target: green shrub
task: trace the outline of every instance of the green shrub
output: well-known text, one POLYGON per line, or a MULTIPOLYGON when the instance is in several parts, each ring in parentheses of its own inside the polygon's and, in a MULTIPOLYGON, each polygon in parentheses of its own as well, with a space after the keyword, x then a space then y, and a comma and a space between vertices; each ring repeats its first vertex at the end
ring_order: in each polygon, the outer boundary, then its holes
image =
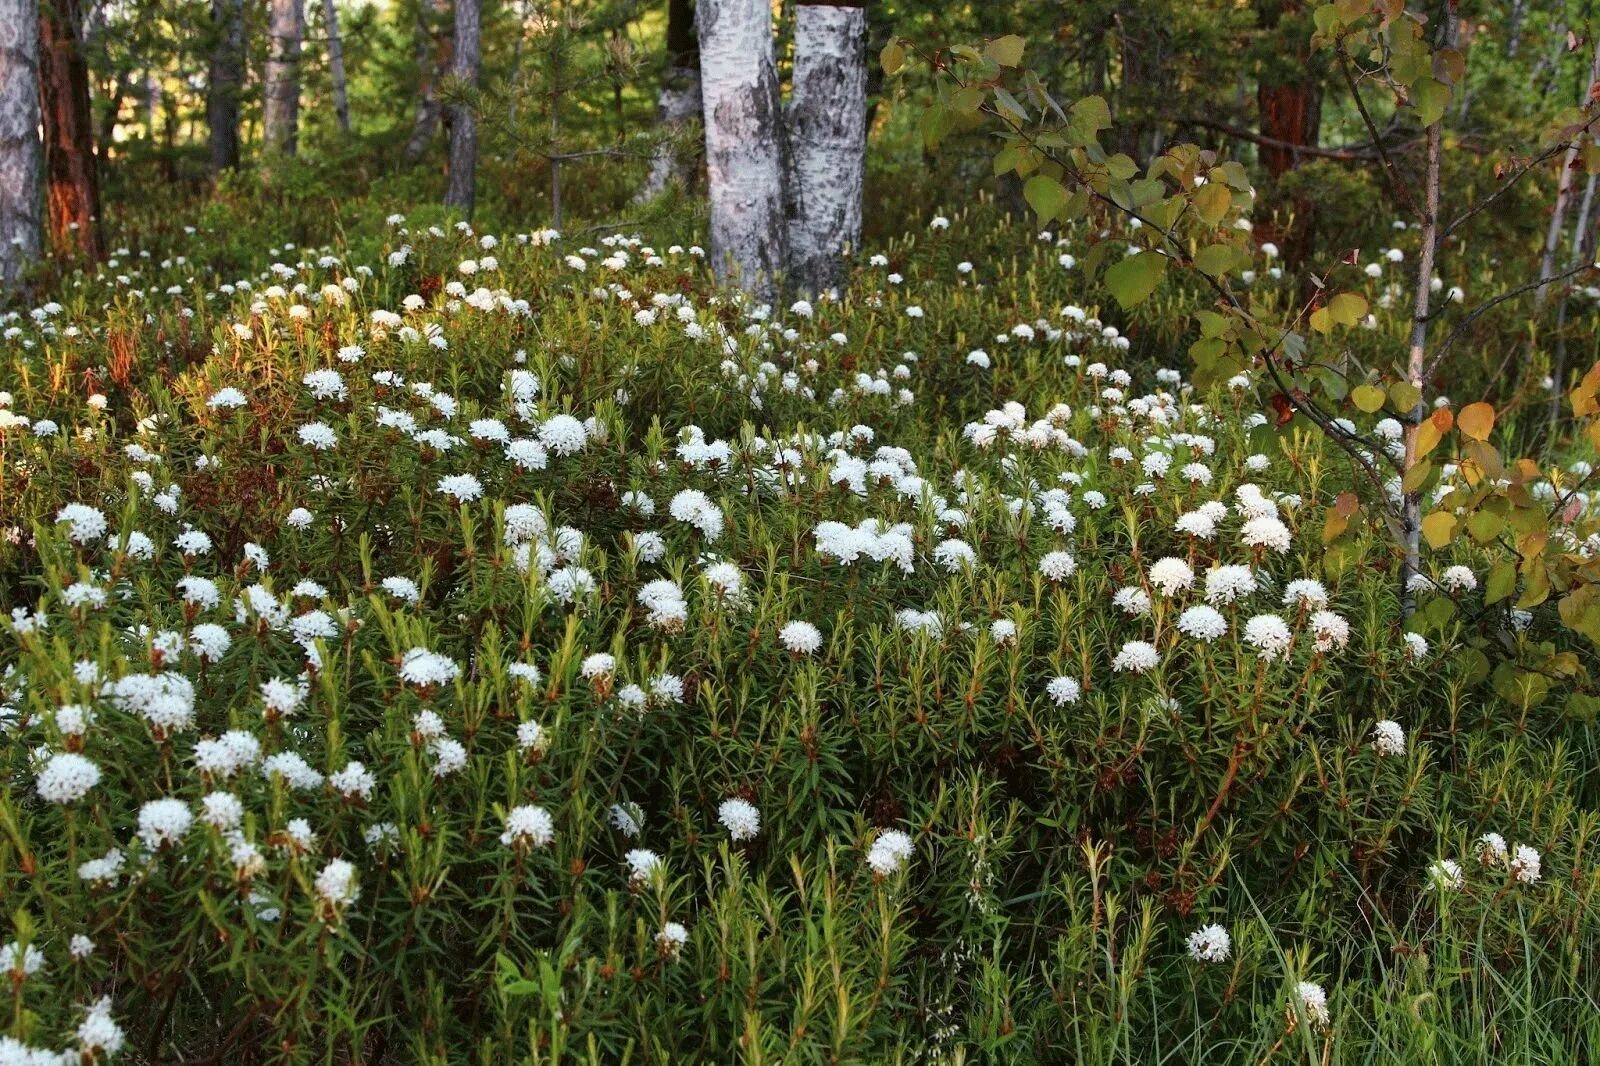
POLYGON ((1323 543, 1337 497, 1360 484, 1345 455, 1298 429, 1276 431, 1247 379, 1203 397, 1093 316, 1100 298, 1059 262, 1086 238, 1018 241, 1013 224, 964 219, 893 244, 837 300, 768 311, 714 290, 695 251, 524 234, 491 244, 466 229, 368 225, 362 252, 288 249, 247 288, 198 267, 234 238, 213 220, 184 252, 83 281, 70 304, 14 323, 0 454, 9 531, 0 547, 7 780, 0 798, 0 881, 13 929, 10 1040, 98 1056, 107 1010, 135 1055, 153 1061, 965 1061, 1560 1060, 1593 1053, 1597 874, 1594 728, 1548 698, 1498 692, 1485 665, 1547 654, 1572 660, 1559 686, 1593 685, 1550 604, 1530 613, 1482 601, 1497 548, 1461 541, 1434 559, 1426 637, 1401 631, 1391 541, 1369 528, 1323 543))

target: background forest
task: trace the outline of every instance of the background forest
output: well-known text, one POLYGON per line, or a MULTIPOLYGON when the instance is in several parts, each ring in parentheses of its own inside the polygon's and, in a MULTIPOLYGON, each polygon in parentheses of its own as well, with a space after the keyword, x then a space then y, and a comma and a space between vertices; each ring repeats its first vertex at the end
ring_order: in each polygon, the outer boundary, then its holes
POLYGON ((1587 0, 993 0, 0 0, 0 1061, 0 1066, 108 1063, 1588 1062, 1600 1055, 1600 140, 1600 15, 1587 0))

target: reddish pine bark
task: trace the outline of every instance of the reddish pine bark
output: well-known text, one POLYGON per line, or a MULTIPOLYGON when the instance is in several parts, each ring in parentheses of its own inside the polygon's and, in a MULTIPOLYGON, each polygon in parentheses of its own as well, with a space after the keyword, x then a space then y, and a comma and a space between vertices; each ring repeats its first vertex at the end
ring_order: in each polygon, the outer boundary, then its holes
POLYGON ((83 21, 80 0, 43 0, 40 6, 39 80, 49 228, 53 247, 59 251, 76 250, 92 259, 102 259, 103 248, 100 230, 98 177, 94 152, 87 65, 78 33, 83 21))
MULTIPOLYGON (((1317 147, 1321 113, 1321 74, 1319 64, 1302 42, 1309 38, 1302 0, 1265 0, 1258 7, 1261 26, 1277 46, 1289 46, 1289 51, 1265 63, 1257 87, 1259 131, 1264 139, 1282 144, 1261 144, 1258 157, 1274 181, 1298 166, 1303 158, 1292 146, 1317 147)), ((1294 267, 1300 266, 1313 251, 1315 204, 1305 196, 1296 196, 1287 202, 1294 218, 1278 237, 1285 264, 1294 267)))
MULTIPOLYGON (((1260 131, 1263 137, 1293 145, 1316 147, 1320 114, 1320 93, 1315 85, 1307 81, 1288 84, 1271 84, 1263 82, 1258 88, 1258 106, 1260 118, 1260 131)), ((1298 160, 1292 148, 1264 144, 1260 150, 1261 162, 1275 179, 1296 166, 1298 160)))

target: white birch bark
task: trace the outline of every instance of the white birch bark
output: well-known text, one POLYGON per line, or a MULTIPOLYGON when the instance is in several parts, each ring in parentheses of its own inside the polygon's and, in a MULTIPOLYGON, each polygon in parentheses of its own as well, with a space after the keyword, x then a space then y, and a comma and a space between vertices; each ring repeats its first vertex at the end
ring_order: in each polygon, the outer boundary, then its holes
POLYGON ((39 13, 37 0, 0 0, 0 289, 13 290, 22 272, 39 257, 41 248, 42 162, 38 84, 39 13))
POLYGON ((772 41, 771 8, 768 0, 699 0, 696 11, 700 48, 702 94, 710 206, 711 250, 715 275, 765 299, 773 298, 785 260, 785 242, 781 115, 772 41))
POLYGON ((861 236, 861 205, 866 143, 866 14, 863 7, 801 1, 796 7, 793 91, 787 114, 789 147, 789 279, 796 288, 810 295, 836 286, 842 278, 845 253, 859 247, 861 236))
MULTIPOLYGON (((461 209, 469 219, 472 215, 475 199, 475 179, 478 144, 476 128, 476 114, 471 103, 452 104, 449 157, 449 174, 444 204, 461 209)), ((478 84, 480 60, 480 0, 454 0, 454 27, 455 49, 451 75, 463 86, 474 89, 478 84)))
MULTIPOLYGON (((1541 261, 1539 277, 1541 284, 1535 295, 1535 307, 1541 307, 1547 299, 1548 287, 1545 283, 1555 274, 1558 246, 1566 214, 1573 197, 1574 181, 1580 144, 1575 140, 1562 157, 1556 196, 1546 234, 1541 261)), ((1590 88, 1600 79, 1600 38, 1596 39, 1595 51, 1581 104, 1589 99, 1590 88)))
POLYGON ((326 33, 330 75, 336 116, 341 132, 348 136, 351 130, 346 71, 344 65, 342 43, 335 0, 323 0, 323 15, 326 33))
POLYGON ((666 83, 658 96, 657 123, 664 140, 653 151, 649 171, 636 199, 646 201, 659 195, 671 184, 688 185, 690 160, 678 141, 688 123, 702 113, 702 99, 699 67, 678 66, 668 69, 666 83))
MULTIPOLYGON (((1427 340, 1430 315, 1431 287, 1439 241, 1439 210, 1441 194, 1442 144, 1443 118, 1426 127, 1426 160, 1422 240, 1418 258, 1413 320, 1407 366, 1407 380, 1418 390, 1419 400, 1405 420, 1403 469, 1407 472, 1417 463, 1418 428, 1429 411, 1425 401, 1427 340)), ((1422 495, 1419 489, 1404 494, 1402 502, 1402 525, 1404 556, 1399 577, 1403 617, 1409 619, 1416 609, 1416 594, 1411 580, 1420 574, 1420 560, 1422 495)), ((1446 11, 1439 43, 1442 48, 1456 48, 1459 31, 1459 17, 1452 5, 1446 11)))
POLYGON ((269 0, 268 53, 264 78, 264 143, 267 151, 293 155, 297 150, 300 79, 299 71, 304 33, 304 0, 269 0))

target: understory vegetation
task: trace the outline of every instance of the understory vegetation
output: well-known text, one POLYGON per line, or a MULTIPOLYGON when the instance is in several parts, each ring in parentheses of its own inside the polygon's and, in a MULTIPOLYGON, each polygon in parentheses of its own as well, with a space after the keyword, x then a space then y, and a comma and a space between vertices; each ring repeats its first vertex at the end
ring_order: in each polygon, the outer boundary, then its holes
MULTIPOLYGON (((6 776, 0 830, 12 1008, 6 1061, 98 1061, 119 1047, 141 1061, 1462 1061, 1565 1062, 1596 1043, 1597 758, 1590 645, 1555 615, 1486 586, 1505 549, 1464 535, 1426 557, 1418 612, 1403 626, 1395 544, 1379 523, 1339 523, 1362 482, 1352 457, 1297 421, 1283 426, 1262 383, 1246 374, 1197 391, 1177 358, 1155 360, 1074 263, 1089 234, 1045 231, 983 204, 929 223, 862 262, 838 297, 769 307, 714 285, 700 249, 621 234, 491 233, 391 216, 326 249, 279 245, 226 274, 239 234, 217 216, 64 282, 59 300, 11 319, 0 449, 8 525, 1 545, 6 776)), ((1591 561, 1598 549, 1585 460, 1571 455, 1531 492, 1566 511, 1552 538, 1591 561)), ((1380 294, 1399 265, 1385 258, 1369 285, 1376 334, 1394 328, 1380 294)), ((1393 448, 1399 423, 1349 407, 1351 422, 1393 448)), ((1257 285, 1288 285, 1258 250, 1257 285)), ((1461 487, 1447 463, 1435 498, 1461 487)))
POLYGON ((913 0, 0 0, 0 1066, 532 1064, 1560 1064, 1600 1059, 1600 36, 1590 6, 1559 0, 1139 0, 952 4, 913 0))

